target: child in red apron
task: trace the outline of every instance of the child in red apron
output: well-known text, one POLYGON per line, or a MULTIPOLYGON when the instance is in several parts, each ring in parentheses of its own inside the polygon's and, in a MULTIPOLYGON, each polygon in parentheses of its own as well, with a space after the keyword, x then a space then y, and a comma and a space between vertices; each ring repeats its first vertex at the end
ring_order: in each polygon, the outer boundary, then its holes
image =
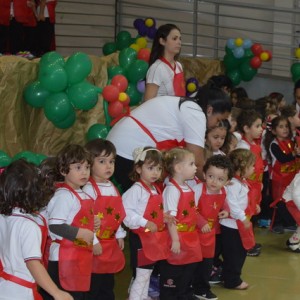
POLYGON ((227 188, 227 199, 230 210, 230 218, 225 218, 220 220, 221 228, 222 244, 223 266, 223 274, 224 285, 226 288, 243 290, 248 288, 248 284, 241 279, 242 270, 247 254, 247 250, 251 249, 255 244, 255 242, 251 220, 251 213, 248 184, 246 179, 250 177, 254 170, 255 156, 250 150, 244 149, 234 149, 229 155, 234 171, 234 177, 228 185, 227 188))
POLYGON ((166 259, 168 255, 167 239, 168 235, 164 222, 164 216, 161 191, 155 182, 161 178, 162 172, 162 155, 160 151, 152 147, 136 148, 133 154, 134 162, 134 168, 131 175, 131 179, 135 182, 131 188, 122 195, 123 203, 125 209, 126 215, 124 223, 130 230, 129 237, 131 264, 135 278, 134 279, 129 292, 129 300, 134 300, 147 299, 151 273, 156 262, 166 259))
MULTIPOLYGON (((93 211, 94 203, 93 199, 80 188, 85 185, 89 178, 90 174, 90 154, 79 145, 68 145, 60 151, 57 157, 57 168, 64 179, 63 183, 57 184, 57 188, 46 209, 48 215, 50 236, 52 240, 48 264, 48 271, 52 279, 65 290, 70 292, 73 297, 78 300, 85 299, 86 292, 89 291, 92 271, 93 255, 92 247, 94 238, 94 223, 94 215, 93 211)), ((44 291, 42 291, 43 299, 53 299, 44 291)))
POLYGON ((288 225, 283 223, 286 218, 290 218, 290 215, 282 199, 283 192, 293 179, 296 173, 296 157, 297 151, 300 153, 299 149, 291 139, 292 135, 290 125, 287 118, 282 116, 272 119, 270 130, 266 133, 265 140, 265 145, 268 157, 271 162, 271 171, 270 175, 273 201, 271 205, 274 209, 271 227, 273 231, 279 226, 288 225))
POLYGON ((200 183, 194 187, 196 203, 199 213, 199 219, 198 224, 199 228, 198 232, 200 240, 201 248, 203 259, 199 264, 196 271, 193 283, 194 293, 197 298, 205 297, 209 299, 217 298, 217 296, 211 292, 209 281, 212 270, 216 239, 216 227, 219 227, 219 219, 226 218, 229 216, 229 210, 226 200, 226 192, 224 187, 233 176, 233 171, 231 163, 229 159, 222 155, 214 155, 207 160, 203 168, 203 172, 205 183, 200 183))
POLYGON ((191 287, 195 270, 198 264, 202 259, 201 247, 198 233, 196 228, 197 224, 197 217, 198 213, 195 204, 195 196, 193 190, 187 185, 186 180, 193 179, 197 169, 194 154, 185 149, 179 148, 175 148, 165 153, 164 157, 166 170, 170 178, 164 190, 163 195, 165 213, 168 212, 176 219, 176 223, 168 223, 169 235, 168 241, 171 252, 166 261, 161 264, 160 289, 160 298, 165 300, 188 299, 192 298, 193 292, 191 287))
POLYGON ((37 290, 37 285, 46 290, 54 299, 69 300, 73 299, 70 294, 60 290, 56 284, 51 279, 42 263, 42 248, 45 243, 47 236, 47 227, 45 223, 45 219, 36 212, 48 203, 48 197, 51 192, 48 188, 38 170, 35 166, 23 160, 19 160, 12 163, 1 175, 0 198, 0 210, 2 214, 0 221, 0 233, 1 239, 0 252, 2 254, 0 265, 0 284, 1 296, 7 299, 38 300, 43 299, 37 290), (42 222, 36 222, 38 215, 42 222))
POLYGON ((146 101, 157 96, 163 96, 167 95, 172 96, 186 96, 184 73, 183 72, 182 65, 178 62, 178 58, 181 48, 181 32, 177 26, 173 24, 165 24, 160 26, 157 31, 153 41, 149 64, 149 69, 146 76, 146 88, 144 96, 144 100, 146 101))
POLYGON ((110 141, 101 139, 96 139, 87 143, 85 147, 92 155, 93 161, 91 172, 91 176, 88 183, 82 189, 94 199, 94 214, 99 218, 101 223, 100 228, 96 233, 96 237, 94 240, 93 253, 94 251, 91 285, 90 290, 86 296, 85 300, 89 299, 94 300, 100 299, 115 300, 114 289, 114 274, 121 271, 125 265, 125 258, 122 251, 124 248, 124 240, 126 232, 121 225, 125 216, 125 211, 122 203, 122 199, 117 189, 109 179, 112 177, 114 171, 116 151, 115 147, 110 141))

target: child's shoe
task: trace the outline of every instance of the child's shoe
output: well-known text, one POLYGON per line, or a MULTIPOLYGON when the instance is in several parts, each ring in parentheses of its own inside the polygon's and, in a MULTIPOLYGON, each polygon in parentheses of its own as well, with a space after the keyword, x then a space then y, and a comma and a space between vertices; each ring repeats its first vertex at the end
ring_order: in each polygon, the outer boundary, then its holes
POLYGON ((261 228, 269 228, 271 223, 271 220, 267 219, 259 219, 257 223, 258 223, 258 227, 261 228))
POLYGON ((216 300, 219 298, 216 295, 209 290, 210 291, 208 291, 205 293, 201 294, 197 295, 199 294, 194 294, 194 297, 198 299, 207 300, 216 300))
POLYGON ((296 253, 300 253, 300 242, 299 240, 294 242, 291 242, 289 238, 286 242, 287 247, 291 250, 296 253))
POLYGON ((256 243, 255 246, 247 251, 247 256, 253 256, 251 257, 259 256, 261 252, 261 249, 262 245, 258 243, 256 243))

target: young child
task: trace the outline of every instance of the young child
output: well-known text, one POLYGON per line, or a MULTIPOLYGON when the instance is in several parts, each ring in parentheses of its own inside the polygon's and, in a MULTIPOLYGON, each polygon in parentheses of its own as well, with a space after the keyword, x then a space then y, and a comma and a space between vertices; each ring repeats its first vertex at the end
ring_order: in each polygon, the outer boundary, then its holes
POLYGON ((144 96, 144 100, 146 101, 155 97, 167 95, 174 96, 185 96, 185 83, 182 65, 178 62, 178 58, 181 48, 181 33, 179 28, 173 24, 164 24, 158 28, 153 42, 150 56, 149 67, 146 77, 146 88, 144 96))
POLYGON ((94 246, 93 271, 91 281, 91 287, 85 299, 86 300, 90 299, 93 300, 99 299, 114 300, 114 274, 122 270, 125 264, 125 258, 123 253, 125 232, 121 225, 125 216, 125 211, 122 203, 122 199, 117 189, 109 179, 114 173, 116 151, 115 147, 110 141, 101 139, 96 139, 89 142, 85 145, 85 149, 91 153, 93 161, 91 171, 91 176, 87 184, 83 187, 83 191, 89 195, 95 200, 94 209, 94 213, 101 221, 100 229, 97 231, 94 246))
POLYGON ((231 97, 232 106, 235 107, 239 99, 248 98, 248 95, 246 91, 243 87, 236 87, 231 90, 230 98, 231 97))
POLYGON ((185 149, 179 148, 175 148, 165 153, 164 157, 166 170, 170 178, 163 192, 164 208, 165 212, 169 212, 171 216, 175 217, 177 223, 168 223, 169 235, 169 244, 171 249, 171 253, 166 261, 162 262, 161 266, 160 283, 160 298, 165 300, 186 299, 191 299, 193 294, 191 287, 195 271, 199 262, 202 260, 201 248, 198 234, 196 229, 197 221, 197 209, 195 205, 194 191, 186 184, 186 180, 194 178, 197 168, 195 164, 195 158, 193 153, 185 149))
POLYGON ((205 183, 200 183, 193 188, 195 192, 195 202, 199 212, 199 220, 198 224, 199 228, 199 235, 203 259, 198 265, 193 283, 195 297, 202 299, 217 299, 217 296, 211 292, 209 282, 210 276, 212 272, 213 260, 215 252, 215 237, 216 233, 215 229, 219 224, 219 219, 227 218, 229 214, 226 202, 225 204, 226 192, 224 187, 233 176, 233 171, 230 159, 222 155, 215 155, 207 160, 203 168, 203 172, 205 183))
MULTIPOLYGON (((263 152, 260 145, 260 141, 263 129, 262 126, 262 118, 260 114, 254 110, 243 110, 239 115, 237 119, 237 126, 238 130, 242 133, 242 140, 238 143, 237 148, 247 149, 251 151, 256 157, 255 162, 255 166, 253 174, 247 180, 249 185, 250 213, 251 217, 260 213, 260 204, 262 196, 261 192, 262 190, 262 180, 264 168, 264 165, 261 153, 263 152)), ((261 246, 260 244, 256 244, 254 249, 249 250, 248 253, 249 256, 257 256, 260 254, 261 246)))
POLYGON ((283 233, 283 224, 285 220, 291 219, 289 214, 282 199, 282 195, 287 186, 291 183, 296 173, 296 153, 300 153, 299 147, 295 147, 294 142, 290 139, 292 138, 290 125, 286 117, 278 116, 271 121, 271 129, 266 132, 264 143, 267 151, 267 156, 271 164, 271 169, 270 176, 273 202, 270 206, 275 208, 273 215, 271 227, 272 231, 276 233, 283 233))
POLYGON ((129 238, 131 261, 131 266, 133 269, 134 279, 129 292, 129 300, 136 300, 147 299, 151 273, 156 262, 167 258, 168 254, 167 240, 168 234, 164 222, 162 199, 161 193, 156 183, 161 177, 163 164, 161 152, 153 147, 136 148, 133 154, 134 162, 134 168, 131 174, 131 179, 135 182, 131 188, 124 193, 122 197, 126 215, 123 223, 130 229, 129 238))
MULTIPOLYGON (((57 184, 56 192, 50 201, 46 209, 49 221, 50 236, 52 240, 50 251, 48 266, 48 271, 54 282, 68 292, 77 300, 85 299, 85 294, 90 288, 93 258, 92 246, 94 237, 94 216, 93 212, 94 200, 81 189, 88 181, 90 174, 90 165, 91 161, 90 154, 79 145, 68 145, 57 154, 57 169, 63 178, 63 183, 57 184)), ((48 294, 43 291, 43 299, 52 299, 48 294)))
POLYGON ((255 242, 252 225, 250 220, 252 212, 248 195, 249 189, 246 179, 250 177, 254 170, 255 156, 250 150, 244 149, 235 149, 228 155, 232 163, 235 175, 227 187, 227 199, 230 210, 230 217, 228 218, 220 219, 222 242, 223 268, 223 278, 225 287, 234 289, 243 290, 248 288, 248 284, 241 279, 242 270, 247 254, 247 250, 251 249, 255 246, 255 242))
POLYGON ((71 295, 59 289, 57 285, 53 282, 41 262, 42 258, 42 253, 41 249, 43 241, 47 239, 47 230, 43 230, 44 226, 39 226, 35 220, 37 211, 46 205, 52 192, 48 188, 36 167, 24 160, 17 160, 7 167, 0 177, 0 210, 2 215, 0 219, 0 235, 1 239, 0 248, 0 281, 1 299, 7 299, 26 300, 41 299, 41 295, 37 292, 37 284, 50 294, 52 299, 57 299, 65 300, 74 299, 71 295))

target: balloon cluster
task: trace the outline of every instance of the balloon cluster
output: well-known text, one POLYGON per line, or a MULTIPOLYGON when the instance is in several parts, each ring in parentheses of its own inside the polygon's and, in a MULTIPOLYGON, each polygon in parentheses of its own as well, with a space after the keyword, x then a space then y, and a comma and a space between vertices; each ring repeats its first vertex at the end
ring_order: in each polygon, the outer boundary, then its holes
POLYGON ((295 56, 297 60, 297 61, 292 64, 290 69, 292 76, 293 82, 298 82, 296 81, 300 80, 300 61, 299 63, 300 55, 300 48, 296 48, 298 49, 295 49, 295 56))
POLYGON ((47 156, 29 151, 23 151, 16 154, 15 156, 11 157, 5 152, 1 150, 0 151, 0 168, 6 167, 12 162, 19 159, 24 159, 27 161, 36 165, 40 165, 40 164, 47 156))
POLYGON ((156 22, 154 18, 146 18, 145 20, 141 19, 136 19, 133 24, 135 28, 136 29, 137 29, 139 35, 142 36, 146 36, 151 39, 154 39, 157 30, 156 26, 156 22))
POLYGON ((199 89, 199 83, 197 79, 193 77, 192 77, 188 79, 187 78, 186 85, 186 92, 187 90, 186 95, 189 96, 190 96, 199 89))
POLYGON ((98 100, 98 94, 102 92, 102 89, 89 83, 86 78, 90 73, 92 69, 92 62, 87 54, 80 52, 75 53, 68 58, 66 62, 61 55, 54 51, 43 55, 39 63, 39 72, 37 81, 29 84, 24 91, 24 98, 27 103, 33 107, 38 108, 44 108, 44 112, 47 119, 53 123, 57 127, 63 129, 71 127, 74 123, 76 119, 75 109, 82 110, 88 110, 93 108, 96 104, 98 100))
POLYGON ((232 81, 234 85, 238 85, 242 81, 248 81, 252 80, 257 73, 257 69, 261 66, 262 62, 270 61, 272 57, 272 53, 268 50, 264 50, 260 43, 253 43, 249 38, 244 40, 240 38, 234 39, 228 39, 226 43, 225 51, 226 53, 223 60, 225 68, 226 74, 232 81))

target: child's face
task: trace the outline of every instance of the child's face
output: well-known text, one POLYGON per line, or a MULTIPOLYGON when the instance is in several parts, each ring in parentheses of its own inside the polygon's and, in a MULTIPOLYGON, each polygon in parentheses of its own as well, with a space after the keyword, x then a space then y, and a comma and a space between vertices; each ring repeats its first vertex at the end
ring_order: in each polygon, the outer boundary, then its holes
POLYGON ((186 180, 193 179, 196 173, 197 169, 197 168, 195 164, 195 158, 193 154, 192 153, 185 155, 185 156, 184 160, 177 164, 177 166, 175 166, 175 170, 178 176, 179 175, 184 181, 186 180))
POLYGON ((158 164, 156 165, 155 166, 153 162, 147 162, 147 161, 141 166, 137 167, 136 172, 140 175, 140 179, 149 186, 153 183, 160 179, 162 172, 162 166, 158 164))
POLYGON ((227 131, 226 128, 218 127, 212 130, 207 134, 206 143, 210 146, 212 151, 217 151, 223 146, 225 139, 227 131))
POLYGON ((228 118, 228 120, 230 124, 230 132, 235 132, 236 130, 237 123, 236 120, 232 119, 232 115, 230 114, 228 118))
POLYGON ((253 163, 249 165, 248 165, 245 170, 244 177, 244 178, 248 178, 253 174, 254 170, 254 163, 253 163))
POLYGON ((247 138, 252 140, 255 139, 259 139, 261 137, 263 130, 262 125, 262 121, 261 119, 257 119, 250 127, 246 126, 244 127, 245 133, 247 137, 247 138))
POLYGON ((229 144, 229 152, 234 151, 232 150, 236 149, 238 142, 238 140, 234 134, 232 134, 231 140, 229 144))
POLYGON ((231 98, 232 106, 236 106, 237 100, 238 100, 237 95, 236 93, 231 93, 231 98))
POLYGON ((96 158, 95 156, 94 160, 91 173, 96 182, 104 182, 106 181, 113 175, 115 167, 115 158, 113 154, 107 155, 109 156, 104 155, 107 153, 103 152, 98 156, 96 158))
MULTIPOLYGON (((289 117, 288 119, 290 123, 292 128, 300 127, 300 119, 297 113, 292 117, 289 117)), ((300 97, 299 98, 300 100, 300 97)))
POLYGON ((207 188, 210 193, 219 193, 222 188, 223 187, 227 184, 228 180, 228 170, 226 169, 222 169, 215 166, 210 166, 204 175, 204 179, 206 180, 206 184, 207 188))
POLYGON ((283 140, 288 138, 290 133, 288 122, 287 120, 284 120, 280 121, 275 129, 275 130, 272 131, 273 133, 278 139, 283 140))
POLYGON ((295 100, 299 106, 300 104, 300 88, 297 88, 295 91, 295 96, 294 94, 295 98, 295 100))
POLYGON ((89 162, 85 161, 81 163, 76 163, 70 164, 69 168, 69 172, 66 174, 62 173, 65 179, 65 183, 67 184, 74 189, 78 189, 86 184, 89 178, 90 174, 90 167, 89 162))

